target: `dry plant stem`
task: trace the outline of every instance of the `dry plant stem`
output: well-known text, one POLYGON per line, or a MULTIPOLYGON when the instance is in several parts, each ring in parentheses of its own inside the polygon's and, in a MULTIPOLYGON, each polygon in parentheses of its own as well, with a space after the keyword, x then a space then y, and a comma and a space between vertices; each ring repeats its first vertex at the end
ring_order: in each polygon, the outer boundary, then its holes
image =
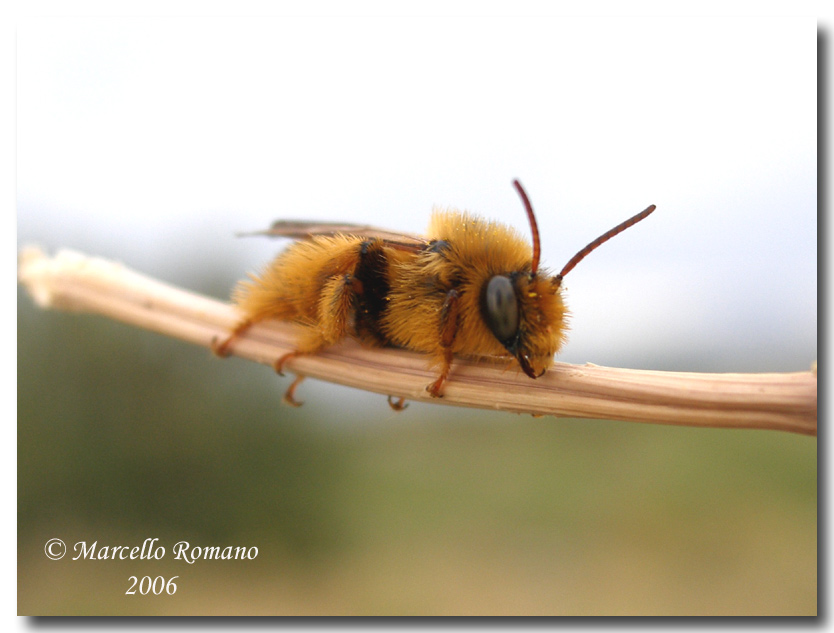
MULTIPOLYGON (((363 348, 353 340, 349 340, 315 355, 302 355, 287 361, 286 369, 307 376, 409 400, 544 415, 618 420, 691 426, 782 430, 816 436, 817 420, 817 380, 815 371, 763 374, 709 374, 635 370, 557 363, 542 377, 533 381, 507 362, 455 359, 442 399, 432 398, 425 389, 437 377, 422 355, 400 350, 363 348)), ((224 339, 240 317, 231 305, 180 289, 129 270, 113 262, 64 251, 51 258, 34 248, 20 253, 19 279, 41 307, 95 313, 211 348, 214 341, 224 339)), ((293 349, 296 332, 291 324, 274 322, 255 325, 231 346, 232 354, 269 365, 293 349)))

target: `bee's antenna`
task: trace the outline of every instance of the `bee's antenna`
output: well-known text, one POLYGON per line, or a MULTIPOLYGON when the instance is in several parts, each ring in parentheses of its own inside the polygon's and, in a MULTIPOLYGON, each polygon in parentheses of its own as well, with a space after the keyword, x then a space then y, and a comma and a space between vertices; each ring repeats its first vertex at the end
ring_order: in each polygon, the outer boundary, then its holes
POLYGON ((540 258, 540 238, 537 224, 531 204, 527 195, 519 181, 517 179, 512 182, 523 201, 531 228, 533 240, 533 250, 531 271, 534 276, 537 272, 540 258))
POLYGON ((655 205, 650 205, 646 209, 608 231, 590 243, 576 254, 563 268, 556 278, 560 280, 567 274, 583 259, 591 252, 610 239, 623 231, 644 219, 656 209, 655 205))

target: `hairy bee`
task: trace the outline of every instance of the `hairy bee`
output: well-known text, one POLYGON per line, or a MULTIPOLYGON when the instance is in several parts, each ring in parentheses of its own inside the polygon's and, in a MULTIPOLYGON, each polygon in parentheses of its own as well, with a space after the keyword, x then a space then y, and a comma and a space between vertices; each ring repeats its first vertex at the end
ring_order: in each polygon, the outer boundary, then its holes
MULTIPOLYGON (((565 340, 567 311, 561 293, 562 278, 582 259, 601 244, 654 212, 653 205, 607 232, 578 252, 555 277, 539 269, 540 239, 532 205, 517 179, 513 183, 524 203, 532 233, 532 248, 514 229, 458 211, 434 211, 426 236, 407 235, 364 226, 345 224, 319 224, 279 221, 262 234, 297 239, 262 271, 237 285, 232 298, 244 316, 226 340, 214 347, 218 355, 226 355, 233 340, 257 322, 269 319, 292 321, 303 326, 295 351, 276 360, 275 369, 280 372, 287 359, 302 354, 313 354, 351 335, 367 345, 399 347, 428 354, 431 365, 440 369, 437 379, 426 387, 431 396, 441 397, 455 356, 513 357, 523 372, 534 379, 546 372, 565 340)), ((300 378, 290 386, 284 400, 298 405, 292 396, 300 378)))

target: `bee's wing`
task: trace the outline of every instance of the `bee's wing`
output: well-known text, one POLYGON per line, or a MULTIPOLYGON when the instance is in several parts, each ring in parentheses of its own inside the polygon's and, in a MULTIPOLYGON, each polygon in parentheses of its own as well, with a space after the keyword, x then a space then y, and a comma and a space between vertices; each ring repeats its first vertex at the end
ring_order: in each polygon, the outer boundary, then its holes
POLYGON ((239 234, 244 236, 255 235, 274 237, 285 237, 298 240, 311 239, 318 236, 348 235, 382 240, 394 247, 410 250, 421 250, 429 245, 429 240, 419 235, 393 231, 365 225, 346 223, 312 222, 307 221, 280 220, 275 222, 266 230, 256 232, 239 234))

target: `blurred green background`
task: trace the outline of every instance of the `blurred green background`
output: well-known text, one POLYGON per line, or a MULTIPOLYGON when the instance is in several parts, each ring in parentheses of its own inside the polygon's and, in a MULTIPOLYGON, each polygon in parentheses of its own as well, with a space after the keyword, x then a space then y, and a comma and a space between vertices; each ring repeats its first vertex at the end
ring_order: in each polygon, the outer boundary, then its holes
POLYGON ((694 429, 612 422, 540 418, 413 404, 401 415, 391 412, 383 398, 308 380, 299 392, 306 405, 296 410, 279 404, 289 378, 280 379, 264 367, 236 359, 221 361, 202 349, 94 316, 41 312, 21 290, 18 299, 18 537, 19 614, 436 614, 656 614, 811 615, 817 610, 816 439, 779 432, 694 429), (135 546, 155 536, 167 551, 162 561, 49 561, 42 550, 47 540, 135 546), (255 561, 174 561, 171 547, 181 539, 198 546, 256 546, 260 552, 255 561), (175 596, 125 596, 132 576, 178 576, 175 596))

